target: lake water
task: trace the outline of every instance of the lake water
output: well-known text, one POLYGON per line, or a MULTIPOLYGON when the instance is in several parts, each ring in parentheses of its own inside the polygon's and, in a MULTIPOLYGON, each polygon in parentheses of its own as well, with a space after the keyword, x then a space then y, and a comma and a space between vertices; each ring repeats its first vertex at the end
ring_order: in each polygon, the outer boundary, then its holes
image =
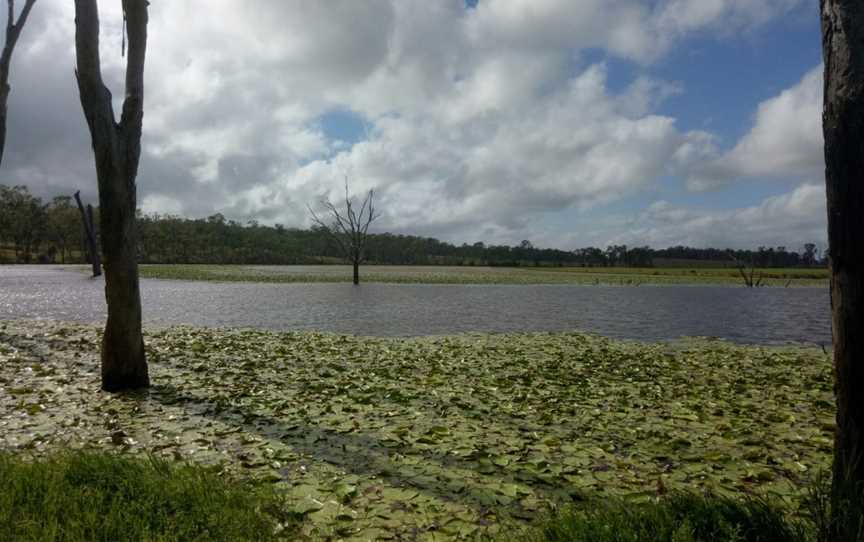
MULTIPOLYGON (((769 344, 791 342, 831 344, 828 288, 748 288, 721 285, 607 286, 560 285, 427 285, 405 284, 264 284, 142 280, 141 287, 145 325, 189 324, 199 326, 250 327, 280 330, 316 330, 365 335, 388 336, 436 335, 474 331, 589 331, 612 337, 645 340, 675 339, 684 336, 713 336, 745 343, 769 344)), ((0 266, 0 319, 35 318, 83 322, 103 322, 105 317, 104 282, 77 271, 50 266, 0 266)))

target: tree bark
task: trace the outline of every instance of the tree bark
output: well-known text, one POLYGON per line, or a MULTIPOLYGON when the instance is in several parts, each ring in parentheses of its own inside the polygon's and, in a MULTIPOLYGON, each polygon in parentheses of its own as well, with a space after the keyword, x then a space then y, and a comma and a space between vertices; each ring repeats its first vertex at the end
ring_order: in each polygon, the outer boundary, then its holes
POLYGON ((0 57, 0 162, 1 164, 5 148, 7 111, 8 98, 11 88, 8 82, 12 55, 15 46, 34 4, 36 0, 26 0, 17 23, 14 19, 14 0, 7 0, 7 22, 4 48, 0 57))
POLYGON ((115 122, 110 91, 103 85, 99 55, 99 20, 96 0, 75 0, 77 78, 82 107, 91 133, 99 191, 101 244, 104 258, 105 286, 108 314, 102 347, 102 388, 109 392, 150 386, 142 334, 140 292, 137 261, 136 196, 136 178, 141 149, 140 144, 143 114, 143 77, 148 17, 146 0, 123 0, 122 4, 127 23, 128 51, 125 86, 126 90, 120 122, 115 122))
POLYGON ((353 284, 355 285, 359 285, 359 262, 356 258, 353 262, 353 284))
POLYGON ((92 268, 92 274, 94 278, 102 275, 99 251, 97 245, 93 217, 92 206, 88 204, 86 212, 80 198, 80 192, 76 192, 74 195, 81 217, 85 233, 87 245, 87 251, 92 268))
POLYGON ((825 66, 823 127, 825 142, 826 182, 829 245, 831 268, 831 296, 834 355, 835 392, 837 405, 832 498, 836 540, 858 540, 862 510, 850 510, 849 495, 860 497, 864 481, 864 319, 864 4, 859 0, 821 0, 822 41, 825 66))

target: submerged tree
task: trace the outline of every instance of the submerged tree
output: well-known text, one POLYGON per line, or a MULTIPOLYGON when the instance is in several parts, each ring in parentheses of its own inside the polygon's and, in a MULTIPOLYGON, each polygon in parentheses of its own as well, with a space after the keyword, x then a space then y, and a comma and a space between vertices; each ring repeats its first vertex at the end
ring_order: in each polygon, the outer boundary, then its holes
POLYGON ((826 182, 831 279, 831 294, 835 387, 837 407, 832 491, 833 541, 861 540, 864 535, 864 410, 864 272, 864 4, 859 0, 821 0, 822 43, 825 68, 823 126, 825 144, 826 182))
POLYGON ((101 362, 102 388, 108 391, 139 388, 150 386, 142 334, 141 311, 137 257, 138 236, 136 226, 136 179, 141 150, 144 86, 144 66, 148 21, 147 0, 121 0, 128 37, 128 56, 125 81, 125 95, 120 122, 115 121, 111 94, 102 81, 99 51, 99 24, 97 0, 75 0, 77 78, 82 107, 91 134, 99 190, 100 226, 108 315, 102 346, 101 362))
POLYGON ((374 191, 370 190, 362 202, 359 212, 356 211, 353 198, 349 194, 348 182, 346 177, 345 184, 345 208, 344 213, 335 205, 329 201, 322 201, 322 205, 326 208, 327 213, 332 220, 329 224, 319 217, 310 206, 309 209, 314 223, 328 234, 337 244, 345 259, 353 265, 353 284, 359 284, 359 266, 365 259, 369 225, 381 215, 375 213, 374 204, 374 191))
POLYGON ((15 20, 14 0, 7 0, 7 22, 4 48, 0 57, 0 162, 1 164, 5 148, 7 109, 8 98, 11 88, 8 82, 12 56, 15 46, 32 8, 36 0, 26 0, 16 23, 15 20))

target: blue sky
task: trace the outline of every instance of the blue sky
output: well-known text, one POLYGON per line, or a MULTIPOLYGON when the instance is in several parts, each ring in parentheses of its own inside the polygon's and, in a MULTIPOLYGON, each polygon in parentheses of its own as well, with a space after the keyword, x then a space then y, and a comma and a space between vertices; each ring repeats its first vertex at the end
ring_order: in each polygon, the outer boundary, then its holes
MULTIPOLYGON (((536 245, 569 249, 590 245, 798 246, 825 240, 820 126, 820 43, 817 8, 808 0, 484 0, 398 0, 339 1, 263 0, 245 8, 230 0, 208 0, 206 17, 189 2, 151 4, 143 155, 139 180, 139 200, 145 211, 197 217, 220 212, 235 219, 308 227, 308 206, 339 197, 346 176, 355 195, 374 188, 383 214, 378 230, 434 236, 455 242, 515 243, 528 238, 536 245)), ((71 2, 45 2, 35 10, 15 59, 4 184, 23 182, 44 195, 81 189, 93 196, 93 168, 73 78, 71 2)), ((122 96, 121 18, 116 6, 103 2, 103 63, 115 96, 122 96)))
MULTIPOLYGON (((721 146, 729 149, 752 128, 754 112, 760 103, 795 85, 803 75, 822 63, 819 21, 814 6, 804 6, 797 11, 734 39, 714 36, 695 36, 657 63, 644 66, 598 53, 597 59, 608 64, 611 88, 623 88, 642 72, 681 84, 681 92, 668 98, 656 110, 675 119, 682 130, 709 130, 716 135, 721 146)), ((720 189, 708 192, 693 192, 682 189, 683 181, 680 176, 668 176, 659 180, 655 190, 629 197, 586 213, 568 213, 550 220, 560 223, 572 220, 590 222, 611 213, 622 214, 637 212, 658 198, 683 206, 707 210, 733 210, 737 208, 757 205, 768 197, 781 195, 789 189, 784 180, 773 179, 768 182, 734 183, 720 189)))

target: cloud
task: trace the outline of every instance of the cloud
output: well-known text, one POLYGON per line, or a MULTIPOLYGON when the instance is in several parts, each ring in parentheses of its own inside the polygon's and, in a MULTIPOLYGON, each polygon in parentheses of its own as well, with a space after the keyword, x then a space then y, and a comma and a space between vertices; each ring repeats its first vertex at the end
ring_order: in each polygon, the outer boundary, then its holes
POLYGON ((793 250, 799 250, 805 243, 814 242, 824 247, 827 242, 825 188, 823 183, 805 183, 784 194, 768 197, 757 205, 737 209, 718 211, 676 206, 666 201, 657 201, 635 217, 623 220, 611 227, 607 234, 608 244, 648 245, 658 247, 682 245, 699 247, 736 248, 751 248, 755 246, 786 246, 793 250))
MULTIPOLYGON (((532 228, 538 216, 570 208, 587 208, 632 195, 716 152, 711 134, 679 131, 673 117, 655 113, 660 103, 681 90, 680 84, 640 75, 622 90, 609 90, 605 63, 586 64, 584 51, 593 48, 647 67, 678 41, 699 30, 721 34, 761 24, 801 3, 790 0, 743 1, 683 0, 485 0, 468 10, 462 0, 336 0, 324 2, 257 0, 253 3, 225 0, 152 3, 147 59, 143 154, 138 182, 139 199, 147 210, 205 217, 219 211, 232 218, 308 226, 307 203, 339 193, 344 174, 350 175, 356 193, 375 187, 384 216, 379 227, 458 239, 468 236, 508 239, 532 228), (370 138, 351 144, 329 138, 319 119, 337 109, 366 121, 370 138)), ((38 3, 16 51, 12 73, 8 145, 0 183, 26 183, 43 196, 82 189, 88 199, 95 200, 95 170, 74 79, 73 2, 38 3)), ((120 56, 122 19, 117 2, 101 2, 103 69, 119 106, 125 59, 120 56)))
POLYGON ((531 49, 535 50, 600 48, 616 56, 642 62, 650 62, 661 56, 677 41, 697 31, 709 31, 726 35, 756 27, 797 8, 808 5, 805 0, 661 0, 653 3, 630 0, 484 0, 466 22, 471 45, 483 48, 531 49))
POLYGON ((774 19, 800 7, 808 7, 809 3, 803 0, 668 0, 660 3, 655 13, 655 26, 668 36, 679 37, 683 34, 706 28, 726 33, 742 29, 750 29, 774 19))
POLYGON ((678 131, 672 118, 636 111, 633 104, 651 103, 662 87, 638 81, 619 95, 610 95, 606 86, 606 69, 601 63, 589 67, 556 92, 537 100, 529 83, 536 80, 533 70, 543 71, 543 66, 523 66, 524 80, 512 74, 512 67, 503 62, 481 69, 450 91, 446 110, 438 103, 377 122, 374 139, 356 145, 326 160, 318 160, 304 166, 285 181, 292 193, 326 187, 326 195, 338 197, 343 175, 348 174, 357 190, 376 187, 388 226, 403 231, 443 231, 451 223, 472 224, 488 232, 524 228, 532 213, 576 207, 587 207, 640 191, 668 170, 674 154, 690 140, 690 135, 678 131), (514 85, 502 92, 498 81, 508 72, 514 85))
POLYGON ((691 176, 688 183, 692 190, 703 190, 717 187, 738 179, 747 177, 768 178, 792 178, 797 180, 818 175, 824 171, 823 140, 821 123, 822 101, 822 66, 820 65, 807 73, 796 85, 759 104, 750 130, 732 149, 720 156, 702 163, 691 176))

